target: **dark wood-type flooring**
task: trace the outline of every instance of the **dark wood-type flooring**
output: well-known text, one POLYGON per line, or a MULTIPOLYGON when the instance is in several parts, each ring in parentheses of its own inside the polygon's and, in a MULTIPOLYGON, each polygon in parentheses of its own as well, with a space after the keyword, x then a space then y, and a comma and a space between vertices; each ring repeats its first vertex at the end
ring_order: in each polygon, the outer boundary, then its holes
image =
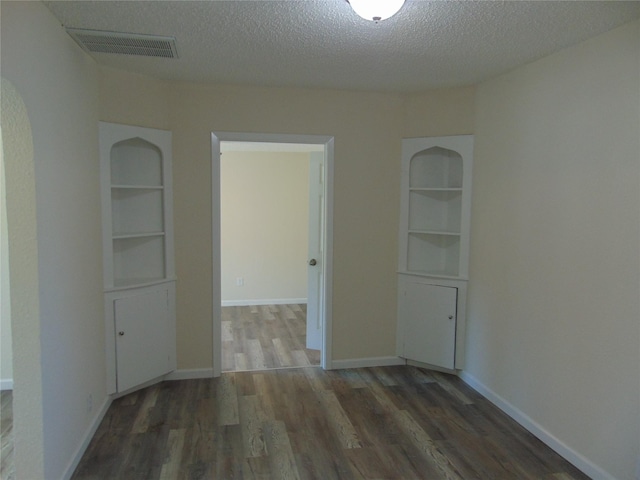
POLYGON ((539 479, 550 480, 587 479, 581 473, 456 377, 405 366, 326 371, 316 367, 250 372, 224 373, 220 378, 164 382, 118 399, 113 402, 74 474, 73 479, 399 479, 539 479))
POLYGON ((12 390, 0 391, 0 479, 5 480, 13 480, 15 476, 13 457, 13 401, 12 390))
POLYGON ((287 305, 236 306, 222 307, 222 371, 243 371, 320 365, 320 351, 306 349, 306 305, 287 305))

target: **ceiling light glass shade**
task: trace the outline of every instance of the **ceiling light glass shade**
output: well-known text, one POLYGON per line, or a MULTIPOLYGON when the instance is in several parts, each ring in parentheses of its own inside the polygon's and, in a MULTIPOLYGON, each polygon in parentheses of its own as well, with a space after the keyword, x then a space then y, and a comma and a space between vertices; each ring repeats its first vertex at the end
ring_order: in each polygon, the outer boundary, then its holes
POLYGON ((386 19, 396 14, 402 7, 406 0, 347 0, 355 12, 364 19, 376 22, 386 19))

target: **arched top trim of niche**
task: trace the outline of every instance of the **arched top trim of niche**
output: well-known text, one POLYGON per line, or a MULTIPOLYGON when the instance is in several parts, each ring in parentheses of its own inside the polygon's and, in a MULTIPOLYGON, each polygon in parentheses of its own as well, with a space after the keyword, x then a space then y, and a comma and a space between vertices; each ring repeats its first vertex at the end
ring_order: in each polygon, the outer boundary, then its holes
POLYGON ((111 181, 112 185, 122 185, 158 187, 163 186, 163 172, 162 170, 163 158, 161 150, 155 145, 139 137, 135 137, 115 143, 112 147, 110 155, 111 167, 111 181))
POLYGON ((461 155, 455 151, 436 146, 416 153, 410 160, 410 188, 441 189, 461 189, 463 184, 463 160, 461 155))

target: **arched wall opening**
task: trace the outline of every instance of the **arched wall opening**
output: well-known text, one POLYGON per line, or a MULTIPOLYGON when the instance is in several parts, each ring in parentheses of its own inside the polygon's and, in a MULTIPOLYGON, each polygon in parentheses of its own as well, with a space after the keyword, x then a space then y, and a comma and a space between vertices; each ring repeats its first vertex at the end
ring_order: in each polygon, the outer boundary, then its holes
POLYGON ((36 215, 36 191, 34 171, 34 152, 31 126, 24 101, 15 87, 3 77, 1 83, 0 123, 2 142, 1 150, 5 185, 3 203, 6 199, 7 225, 7 263, 9 267, 10 299, 2 298, 2 302, 10 301, 11 314, 14 438, 14 461, 16 478, 44 478, 42 369, 41 364, 39 287, 36 215))

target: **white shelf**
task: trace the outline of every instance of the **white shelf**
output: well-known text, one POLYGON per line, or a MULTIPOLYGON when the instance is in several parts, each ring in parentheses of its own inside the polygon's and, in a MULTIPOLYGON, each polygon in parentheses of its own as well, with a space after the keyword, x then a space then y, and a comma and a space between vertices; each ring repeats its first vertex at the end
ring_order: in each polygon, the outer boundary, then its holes
POLYGON ((165 131, 105 123, 100 124, 101 171, 103 207, 104 281, 105 289, 145 285, 149 283, 147 279, 160 279, 172 277, 174 273, 171 197, 171 133, 165 131))
POLYGON ((136 278, 116 279, 114 282, 114 287, 104 290, 108 292, 112 292, 134 288, 146 287, 161 284, 176 280, 173 278, 161 278, 163 277, 154 278, 148 277, 150 278, 136 278))
POLYGON ((462 190, 458 189, 410 189, 409 194, 409 224, 408 226, 410 231, 432 231, 460 233, 461 223, 462 190))
POLYGON ((147 238, 152 237, 165 236, 165 232, 159 231, 161 232, 148 232, 130 233, 114 234, 112 238, 115 240, 122 240, 140 238, 147 238))
POLYGON ((462 188, 439 188, 419 187, 413 187, 409 188, 410 193, 411 192, 462 192, 462 188))
POLYGON ((111 189, 112 233, 115 234, 164 231, 165 218, 164 213, 164 190, 160 188, 147 188, 141 189, 137 188, 111 189))
POLYGON ((167 274, 166 270, 165 247, 164 235, 145 235, 116 239, 113 242, 113 271, 114 285, 118 282, 126 281, 141 278, 166 278, 167 274))
POLYGON ((437 273, 422 271, 414 270, 416 271, 406 270, 399 270, 395 272, 401 275, 442 280, 450 280, 455 282, 462 281, 466 281, 469 279, 467 277, 453 276, 441 273, 437 273))
POLYGON ((116 185, 115 184, 111 185, 112 190, 113 189, 119 189, 142 190, 163 190, 165 186, 159 185, 134 185, 118 184, 116 185))
POLYGON ((408 235, 407 246, 407 270, 451 276, 459 276, 459 265, 460 235, 443 235, 439 233, 412 233, 408 235))
POLYGON ((461 279, 467 275, 470 204, 470 190, 472 139, 469 135, 454 137, 416 138, 403 141, 402 164, 402 201, 400 229, 400 245, 399 270, 461 279))
POLYGON ((434 230, 409 230, 408 232, 411 236, 411 234, 422 235, 438 235, 451 236, 455 236, 459 237, 461 234, 458 232, 436 231, 434 230))

